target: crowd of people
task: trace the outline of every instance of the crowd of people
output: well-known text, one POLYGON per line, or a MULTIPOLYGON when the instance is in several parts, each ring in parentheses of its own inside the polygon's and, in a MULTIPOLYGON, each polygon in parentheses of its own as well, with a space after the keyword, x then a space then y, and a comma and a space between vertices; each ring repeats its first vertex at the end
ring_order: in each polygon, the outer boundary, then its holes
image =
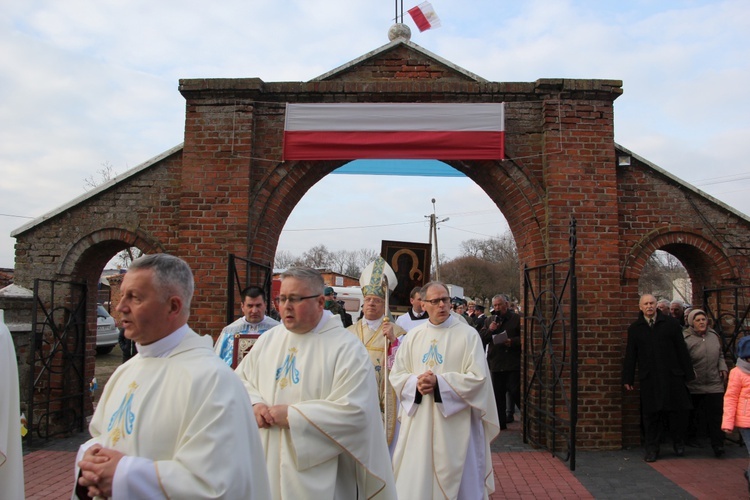
MULTIPOLYGON (((223 329, 215 343, 188 327, 194 285, 192 272, 185 261, 164 253, 137 258, 125 274, 117 307, 124 336, 138 351, 118 368, 107 383, 90 424, 91 439, 79 448, 73 497, 168 498, 488 498, 495 488, 489 443, 514 420, 515 407, 521 408, 521 318, 508 295, 494 295, 488 316, 482 304, 452 299, 447 285, 433 281, 409 293, 411 308, 395 320, 386 307, 388 290, 374 277, 372 286, 363 286, 362 317, 347 326, 345 312, 336 307, 335 295, 317 270, 293 267, 282 274, 279 297, 274 300, 279 320, 271 319, 264 289, 249 286, 241 295, 243 316, 223 329), (257 341, 238 363, 232 340, 237 333, 258 333, 257 341)), ((737 366, 729 372, 719 337, 704 310, 641 295, 638 319, 628 327, 622 382, 628 392, 639 388, 646 462, 658 460, 666 432, 677 457, 706 434, 717 458, 724 455, 724 435, 737 429, 750 448, 750 336, 738 341, 737 366)))
MULTIPOLYGON (((724 443, 726 434, 738 429, 750 453, 750 411, 746 402, 750 399, 750 337, 742 337, 737 344, 737 365, 729 372, 721 339, 712 327, 705 311, 677 301, 658 300, 652 294, 643 294, 639 302, 639 317, 628 329, 626 352, 623 368, 623 382, 625 390, 632 391, 639 385, 646 462, 655 462, 660 456, 660 446, 668 431, 675 456, 684 456, 686 447, 698 447, 700 435, 707 435, 715 457, 720 458, 725 454, 724 443), (636 367, 639 376, 636 382, 636 367)), ((750 489, 750 468, 744 472, 750 489)))
POLYGON ((363 287, 363 316, 349 326, 318 271, 295 267, 282 274, 279 296, 275 301, 279 322, 269 317, 265 291, 253 286, 242 292, 242 317, 223 329, 214 344, 188 327, 194 284, 191 270, 182 259, 162 253, 134 260, 122 282, 122 298, 117 306, 124 337, 134 343, 138 353, 118 368, 107 383, 90 425, 91 439, 80 448, 76 462, 74 497, 171 498, 487 498, 495 490, 490 444, 507 419, 498 419, 500 405, 493 390, 493 379, 512 380, 505 373, 519 368, 499 362, 496 374, 487 363, 486 351, 520 347, 520 330, 500 295, 492 315, 484 321, 453 311, 447 286, 436 281, 411 291, 411 311, 396 322, 386 309, 386 289, 379 286, 363 287), (234 336, 257 332, 257 339, 235 368, 234 336))

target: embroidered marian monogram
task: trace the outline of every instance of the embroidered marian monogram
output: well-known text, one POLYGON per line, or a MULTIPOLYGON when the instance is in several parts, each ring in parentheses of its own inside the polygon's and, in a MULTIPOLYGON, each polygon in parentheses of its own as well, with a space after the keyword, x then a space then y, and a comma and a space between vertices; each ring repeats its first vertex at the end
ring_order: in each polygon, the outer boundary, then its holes
POLYGON ((134 393, 138 386, 134 381, 129 385, 129 389, 118 408, 111 417, 107 430, 109 431, 112 444, 115 444, 126 435, 132 434, 135 415, 131 409, 134 393))
POLYGON ((437 340, 433 340, 430 347, 428 352, 423 356, 422 361, 424 363, 429 367, 432 368, 437 365, 443 363, 443 356, 439 353, 437 345, 437 340))
POLYGON ((283 364, 276 371, 276 379, 279 383, 280 387, 283 389, 291 383, 295 384, 299 383, 300 377, 299 379, 300 372, 296 368, 296 358, 297 348, 290 348, 289 353, 286 357, 283 364))

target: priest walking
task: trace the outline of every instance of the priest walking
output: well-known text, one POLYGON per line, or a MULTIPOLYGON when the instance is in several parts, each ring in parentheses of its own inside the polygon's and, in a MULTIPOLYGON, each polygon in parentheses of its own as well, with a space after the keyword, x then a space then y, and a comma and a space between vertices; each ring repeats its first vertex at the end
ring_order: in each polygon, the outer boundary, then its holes
POLYGON ((371 499, 390 499, 396 496, 393 475, 378 405, 378 397, 372 363, 362 343, 343 327, 340 319, 324 307, 324 281, 314 269, 292 268, 283 273, 278 302, 283 324, 263 334, 236 369, 254 404, 253 409, 260 431, 274 499, 311 498, 371 499))
POLYGON ((121 284, 122 297, 117 307, 127 337, 138 344, 138 354, 116 370, 106 385, 90 425, 91 440, 81 446, 77 461, 75 498, 104 497, 136 499, 181 498, 229 498, 266 499, 270 493, 256 422, 252 417, 250 400, 236 376, 214 353, 209 344, 187 326, 194 286, 193 274, 185 261, 167 254, 153 254, 133 260, 121 284))
POLYGON ((499 423, 490 376, 480 338, 474 329, 451 315, 450 295, 446 286, 439 282, 430 282, 423 289, 423 306, 429 314, 429 320, 409 331, 397 352, 390 379, 400 400, 400 430, 393 457, 394 470, 399 498, 416 498, 487 499, 495 489, 489 442, 499 433, 499 423))

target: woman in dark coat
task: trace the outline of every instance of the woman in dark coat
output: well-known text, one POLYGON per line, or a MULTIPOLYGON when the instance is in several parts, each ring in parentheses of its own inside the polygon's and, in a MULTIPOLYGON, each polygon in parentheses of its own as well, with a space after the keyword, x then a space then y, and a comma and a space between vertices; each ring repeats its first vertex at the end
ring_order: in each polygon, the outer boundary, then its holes
POLYGON ((658 458, 661 433, 665 420, 668 420, 675 453, 679 456, 684 455, 684 438, 687 425, 688 410, 692 408, 691 399, 685 383, 695 378, 690 356, 679 325, 674 319, 657 312, 655 298, 648 294, 642 296, 639 305, 641 312, 638 319, 628 329, 628 337, 623 372, 623 382, 626 390, 633 390, 635 385, 635 370, 638 366, 642 414, 645 437, 646 461, 653 462, 658 458))

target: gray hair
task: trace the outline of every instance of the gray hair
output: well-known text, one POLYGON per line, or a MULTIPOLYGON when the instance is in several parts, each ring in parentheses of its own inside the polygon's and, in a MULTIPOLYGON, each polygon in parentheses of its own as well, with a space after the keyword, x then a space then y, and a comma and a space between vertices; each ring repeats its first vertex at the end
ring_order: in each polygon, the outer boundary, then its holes
POLYGON ((670 305, 670 301, 667 299, 661 299, 657 301, 657 306, 661 304, 667 305, 668 306, 670 305))
POLYGON ((154 285, 160 292, 165 300, 172 295, 178 295, 182 300, 185 311, 189 311, 191 302, 194 292, 194 280, 192 272, 188 264, 183 260, 175 256, 164 253, 159 253, 140 257, 134 260, 129 266, 128 271, 152 269, 154 274, 154 285))
POLYGON ((422 297, 424 300, 424 295, 426 295, 429 288, 433 287, 438 286, 442 287, 450 297, 450 291, 449 291, 447 286, 442 282, 438 281, 431 281, 424 285, 421 290, 422 297))
POLYGON ((295 268, 289 268, 281 274, 281 280, 288 278, 294 278, 307 283, 313 291, 322 295, 324 292, 325 284, 322 276, 319 271, 311 268, 301 267, 297 267, 295 268))
POLYGON ((499 299, 503 301, 508 304, 510 304, 510 300, 508 296, 504 294, 496 294, 496 295, 492 297, 491 301, 493 302, 497 299, 499 299))

